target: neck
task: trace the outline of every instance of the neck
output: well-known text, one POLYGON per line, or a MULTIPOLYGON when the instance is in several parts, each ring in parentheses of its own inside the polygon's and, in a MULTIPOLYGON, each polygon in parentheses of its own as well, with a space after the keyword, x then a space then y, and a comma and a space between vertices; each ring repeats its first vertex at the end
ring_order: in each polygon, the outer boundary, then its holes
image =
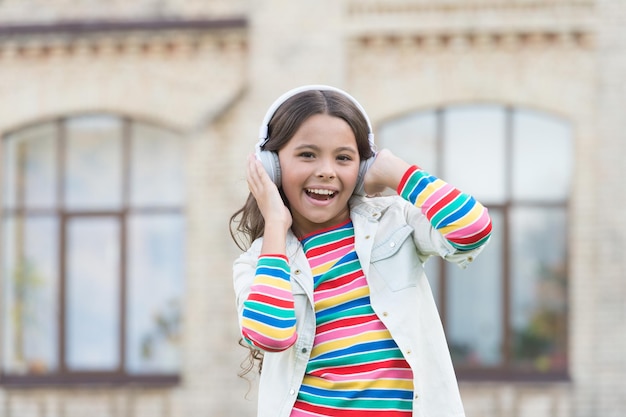
POLYGON ((291 230, 298 239, 301 239, 317 231, 335 226, 349 219, 350 215, 350 210, 347 205, 346 208, 332 218, 320 223, 313 222, 306 219, 302 219, 298 220, 294 218, 292 223, 291 230))

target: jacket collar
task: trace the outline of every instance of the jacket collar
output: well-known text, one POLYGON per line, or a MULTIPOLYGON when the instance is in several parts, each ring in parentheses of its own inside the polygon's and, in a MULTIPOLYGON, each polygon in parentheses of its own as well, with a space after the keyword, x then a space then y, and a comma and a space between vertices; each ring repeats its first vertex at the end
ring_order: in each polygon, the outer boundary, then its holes
MULTIPOLYGON (((350 218, 354 221, 355 217, 360 217, 366 220, 378 222, 381 216, 393 203, 393 197, 389 196, 381 197, 368 197, 357 195, 353 195, 348 202, 350 209, 350 218)), ((287 235, 287 247, 293 247, 297 248, 300 243, 298 239, 293 233, 290 228, 287 235)), ((290 257, 293 253, 286 254, 290 257)))
MULTIPOLYGON (((359 222, 363 220, 371 222, 378 222, 384 213, 393 203, 394 199, 392 196, 380 197, 368 197, 356 195, 353 195, 349 201, 350 211, 350 216, 353 222, 359 222)), ((287 256, 291 258, 293 257, 301 245, 299 240, 291 230, 290 228, 287 235, 287 256)))
MULTIPOLYGON (((391 196, 374 198, 354 195, 349 201, 351 219, 354 225, 355 235, 355 249, 360 259, 362 268, 367 277, 368 275, 372 249, 378 227, 379 220, 387 209, 393 204, 394 198, 391 196)), ((294 262, 294 267, 303 271, 307 271, 306 275, 310 277, 311 274, 309 265, 302 249, 301 242, 290 229, 287 235, 286 250, 287 248, 287 257, 294 262)), ((312 301, 312 282, 298 282, 305 290, 305 291, 312 301)), ((302 276, 299 273, 295 281, 300 281, 302 276)))
POLYGON ((351 212, 351 217, 360 216, 372 221, 378 221, 383 213, 393 204, 394 198, 393 196, 378 197, 369 197, 353 195, 349 201, 349 204, 351 212))

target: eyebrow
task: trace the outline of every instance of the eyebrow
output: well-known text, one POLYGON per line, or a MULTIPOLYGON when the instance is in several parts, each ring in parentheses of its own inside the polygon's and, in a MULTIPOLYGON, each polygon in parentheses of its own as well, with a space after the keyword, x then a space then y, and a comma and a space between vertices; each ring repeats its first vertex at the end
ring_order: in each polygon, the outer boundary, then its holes
MULTIPOLYGON (((354 153, 358 154, 358 149, 351 147, 347 146, 343 146, 343 147, 336 148, 332 151, 337 152, 345 152, 354 153)), ((298 146, 294 149, 297 150, 308 149, 312 149, 318 151, 321 149, 316 145, 308 144, 305 144, 298 146)))

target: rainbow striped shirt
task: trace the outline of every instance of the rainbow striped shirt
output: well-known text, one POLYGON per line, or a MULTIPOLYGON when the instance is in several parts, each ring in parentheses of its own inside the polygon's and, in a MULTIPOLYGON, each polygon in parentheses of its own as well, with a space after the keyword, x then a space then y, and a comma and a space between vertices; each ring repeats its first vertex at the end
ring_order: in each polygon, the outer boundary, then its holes
POLYGON ((413 376, 410 368, 388 330, 374 312, 370 304, 369 289, 354 248, 354 227, 349 220, 335 227, 319 231, 302 239, 302 245, 313 272, 316 331, 313 347, 302 385, 292 412, 291 417, 332 416, 364 416, 407 417, 412 415, 413 376))

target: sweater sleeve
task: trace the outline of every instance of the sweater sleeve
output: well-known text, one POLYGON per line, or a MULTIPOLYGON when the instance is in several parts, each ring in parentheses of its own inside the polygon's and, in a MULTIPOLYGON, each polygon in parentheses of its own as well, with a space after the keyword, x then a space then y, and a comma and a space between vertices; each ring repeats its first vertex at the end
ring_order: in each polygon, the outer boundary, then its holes
POLYGON ((490 217, 486 208, 471 196, 458 190, 449 184, 421 169, 416 166, 411 166, 404 175, 397 189, 398 194, 421 210, 434 228, 439 231, 450 244, 457 250, 462 252, 472 250, 481 246, 489 239, 492 226, 490 217))
POLYGON ((289 348, 296 340, 296 323, 294 307, 294 299, 291 291, 290 274, 290 268, 285 255, 261 255, 258 260, 255 277, 248 296, 243 305, 242 320, 242 337, 250 344, 266 351, 280 351, 289 348))

